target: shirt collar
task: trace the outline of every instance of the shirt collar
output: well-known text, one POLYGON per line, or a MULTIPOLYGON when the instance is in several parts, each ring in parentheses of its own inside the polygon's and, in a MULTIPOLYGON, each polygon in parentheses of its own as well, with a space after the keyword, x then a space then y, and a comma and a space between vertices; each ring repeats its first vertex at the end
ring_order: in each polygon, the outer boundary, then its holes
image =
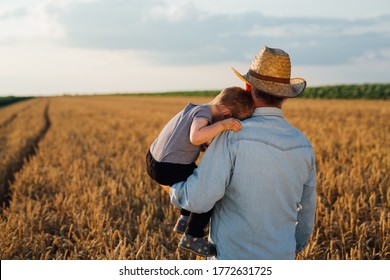
POLYGON ((278 108, 274 107, 257 107, 259 108, 255 108, 255 109, 252 116, 278 116, 283 117, 282 110, 278 108))

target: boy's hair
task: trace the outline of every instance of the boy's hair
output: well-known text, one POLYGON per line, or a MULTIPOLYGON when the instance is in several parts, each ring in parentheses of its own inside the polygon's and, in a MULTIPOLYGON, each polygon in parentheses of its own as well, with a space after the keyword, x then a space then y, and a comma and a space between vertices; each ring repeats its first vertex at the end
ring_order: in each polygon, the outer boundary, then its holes
POLYGON ((239 119, 247 118, 251 116, 253 112, 254 108, 254 102, 252 98, 250 93, 244 89, 240 87, 229 87, 222 90, 219 95, 216 96, 215 99, 216 104, 226 106, 231 112, 233 117, 239 119))

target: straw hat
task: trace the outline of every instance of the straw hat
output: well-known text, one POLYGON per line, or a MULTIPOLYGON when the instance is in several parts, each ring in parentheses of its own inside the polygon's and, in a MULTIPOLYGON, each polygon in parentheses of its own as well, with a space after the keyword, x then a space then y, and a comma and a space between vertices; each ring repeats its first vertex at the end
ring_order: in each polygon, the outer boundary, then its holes
POLYGON ((290 78, 291 72, 291 64, 289 55, 281 49, 270 48, 265 46, 264 48, 260 50, 256 57, 254 58, 247 74, 242 75, 232 67, 233 70, 240 79, 254 87, 268 94, 280 97, 295 97, 302 93, 306 86, 306 81, 301 78, 290 78))

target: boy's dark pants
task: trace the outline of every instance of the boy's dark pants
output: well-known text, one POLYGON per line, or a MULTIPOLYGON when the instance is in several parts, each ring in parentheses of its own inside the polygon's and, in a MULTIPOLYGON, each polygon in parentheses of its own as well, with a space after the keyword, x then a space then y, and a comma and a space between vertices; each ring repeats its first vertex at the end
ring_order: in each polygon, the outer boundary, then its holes
MULTIPOLYGON (((174 184, 178 182, 185 181, 193 172, 196 167, 197 167, 195 163, 189 164, 177 164, 173 163, 159 162, 154 159, 149 150, 146 156, 146 165, 147 171, 149 176, 159 184, 172 186, 174 184)), ((181 214, 187 216, 191 215, 190 219, 189 219, 186 233, 194 237, 203 237, 205 228, 209 222, 213 210, 208 211, 210 212, 200 214, 192 213, 184 209, 181 209, 181 214)))

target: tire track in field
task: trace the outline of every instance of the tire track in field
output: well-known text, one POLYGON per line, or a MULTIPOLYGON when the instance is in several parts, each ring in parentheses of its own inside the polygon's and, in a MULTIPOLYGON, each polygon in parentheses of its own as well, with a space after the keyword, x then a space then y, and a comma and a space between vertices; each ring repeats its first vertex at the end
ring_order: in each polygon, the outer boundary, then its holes
MULTIPOLYGON (((15 120, 20 112, 21 111, 27 110, 31 105, 29 105, 25 107, 18 112, 14 113, 7 119, 4 122, 0 123, 0 130, 7 127, 9 125, 15 120)), ((0 135, 0 145, 4 145, 3 144, 7 137, 7 135, 0 135)), ((1 187, 0 189, 0 195, 1 193, 1 187)))
MULTIPOLYGON (((8 165, 6 169, 5 178, 3 187, 3 191, 1 199, 1 207, 0 209, 9 207, 12 196, 10 190, 10 186, 15 180, 15 175, 23 168, 23 164, 28 162, 37 152, 39 143, 51 127, 51 123, 48 112, 50 103, 48 101, 45 108, 43 118, 44 116, 45 123, 43 127, 36 136, 28 138, 25 146, 19 151, 18 160, 15 162, 8 165)), ((0 184, 3 184, 1 181, 0 184)))
POLYGON ((10 118, 9 118, 2 123, 0 125, 0 129, 8 125, 17 117, 18 113, 15 113, 11 115, 10 118))
MULTIPOLYGON (((19 113, 18 112, 11 115, 11 116, 2 123, 0 123, 0 129, 1 129, 7 126, 13 122, 17 117, 19 113)), ((19 111, 24 111, 31 107, 31 104, 24 107, 24 108, 19 111)))

